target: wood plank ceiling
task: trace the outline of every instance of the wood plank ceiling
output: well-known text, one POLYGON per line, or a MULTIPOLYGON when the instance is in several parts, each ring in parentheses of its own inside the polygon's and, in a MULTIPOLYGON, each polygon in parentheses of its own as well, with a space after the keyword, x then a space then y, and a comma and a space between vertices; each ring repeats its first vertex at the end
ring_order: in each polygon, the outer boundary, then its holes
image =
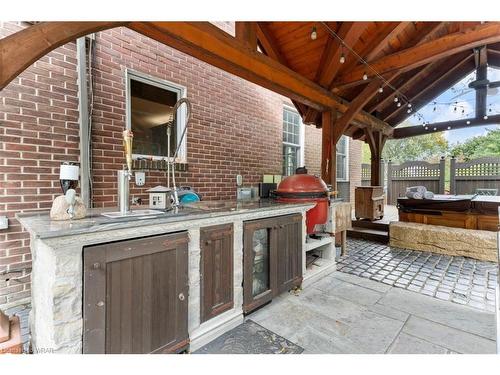
MULTIPOLYGON (((258 42, 262 52, 349 102, 389 124, 394 128, 409 116, 406 105, 396 106, 394 89, 384 87, 383 92, 379 92, 380 86, 372 81, 376 79, 385 86, 382 80, 378 77, 332 35, 333 30, 351 48, 411 102, 413 113, 475 69, 474 48, 487 44, 488 65, 500 67, 500 44, 497 37, 486 36, 482 41, 469 39, 467 35, 472 31, 484 29, 487 24, 499 24, 494 22, 485 24, 477 22, 274 22, 258 22, 258 42), (310 36, 314 27, 317 33, 315 41, 310 36), (340 63, 341 53, 345 56, 345 63, 340 63), (369 76, 365 81, 361 76, 364 72, 369 76)), ((297 107, 305 122, 321 127, 321 112, 299 103, 297 107)), ((359 124, 351 123, 348 118, 344 133, 364 138, 364 132, 359 130, 359 124)))

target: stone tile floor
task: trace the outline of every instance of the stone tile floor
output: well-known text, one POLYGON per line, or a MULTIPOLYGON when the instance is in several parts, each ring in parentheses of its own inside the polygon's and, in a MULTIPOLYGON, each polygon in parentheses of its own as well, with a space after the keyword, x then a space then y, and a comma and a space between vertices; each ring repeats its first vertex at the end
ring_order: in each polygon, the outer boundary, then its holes
POLYGON ((488 312, 441 300, 357 276, 337 271, 323 278, 297 294, 291 293, 281 295, 270 303, 247 317, 264 327, 304 348, 304 354, 319 353, 342 353, 346 354, 365 353, 445 354, 460 353, 495 353, 495 314, 488 312))
POLYGON ((389 285, 452 302, 491 312, 495 312, 495 288, 497 284, 498 270, 498 265, 492 262, 480 261, 463 257, 455 257, 397 248, 392 248, 387 245, 359 239, 348 239, 348 252, 346 256, 338 258, 337 270, 366 278, 389 285))

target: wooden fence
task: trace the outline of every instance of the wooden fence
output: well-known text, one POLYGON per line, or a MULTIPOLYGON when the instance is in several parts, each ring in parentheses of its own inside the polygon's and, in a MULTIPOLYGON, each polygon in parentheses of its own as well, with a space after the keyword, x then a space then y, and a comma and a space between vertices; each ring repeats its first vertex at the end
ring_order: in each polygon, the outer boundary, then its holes
POLYGON ((477 189, 496 189, 500 191, 500 157, 485 157, 466 162, 460 163, 455 160, 455 158, 452 158, 450 164, 450 194, 474 194, 477 189))
MULTIPOLYGON (((445 194, 446 161, 443 156, 438 163, 430 163, 422 161, 406 162, 399 165, 395 165, 390 162, 386 163, 382 173, 384 186, 387 198, 387 204, 394 205, 397 203, 397 198, 405 195, 407 187, 418 185, 424 185, 428 190, 438 194, 445 194)), ((500 196, 500 157, 485 157, 462 163, 457 162, 455 158, 451 158, 449 168, 449 179, 450 183, 449 190, 450 194, 475 194, 477 189, 497 189, 500 196)), ((361 173, 361 186, 370 186, 371 169, 370 164, 362 164, 361 173)))

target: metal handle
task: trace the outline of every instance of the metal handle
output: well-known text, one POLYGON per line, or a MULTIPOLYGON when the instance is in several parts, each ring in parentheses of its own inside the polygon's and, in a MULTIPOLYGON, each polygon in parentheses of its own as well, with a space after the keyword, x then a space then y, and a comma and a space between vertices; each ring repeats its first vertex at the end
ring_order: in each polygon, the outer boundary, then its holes
POLYGON ((185 297, 183 293, 180 293, 178 296, 178 297, 180 301, 184 301, 185 297))

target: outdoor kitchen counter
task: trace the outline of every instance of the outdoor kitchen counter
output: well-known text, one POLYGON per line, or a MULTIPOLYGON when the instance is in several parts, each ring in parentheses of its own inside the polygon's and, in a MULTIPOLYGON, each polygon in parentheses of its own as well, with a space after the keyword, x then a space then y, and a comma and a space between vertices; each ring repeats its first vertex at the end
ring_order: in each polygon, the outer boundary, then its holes
POLYGON ((116 208, 98 209, 89 209, 86 218, 76 220, 56 221, 50 219, 48 211, 31 213, 20 213, 15 216, 21 224, 30 234, 36 238, 44 239, 93 233, 163 224, 185 223, 201 220, 208 220, 233 215, 244 215, 250 217, 272 216, 281 215, 283 211, 290 211, 290 213, 307 210, 314 206, 310 203, 280 203, 269 200, 243 202, 231 201, 204 201, 190 204, 184 207, 180 207, 177 213, 171 211, 165 212, 159 210, 157 215, 117 218, 110 218, 102 215, 102 213, 116 211, 116 208))
POLYGON ((32 345, 35 352, 82 353, 84 332, 83 313, 84 285, 84 257, 87 247, 119 241, 125 241, 186 231, 188 237, 187 260, 189 292, 187 300, 188 328, 191 350, 195 350, 214 338, 243 322, 243 247, 244 225, 245 221, 298 214, 302 215, 303 274, 305 270, 305 227, 306 211, 314 206, 310 203, 296 204, 286 204, 269 201, 254 201, 245 203, 229 202, 200 202, 181 209, 178 214, 165 212, 153 217, 110 218, 100 215, 104 212, 117 210, 91 210, 85 219, 70 221, 51 221, 47 212, 19 214, 17 218, 25 229, 30 232, 30 244, 32 256, 32 307, 30 318, 32 345), (234 293, 233 308, 207 321, 201 321, 200 316, 202 297, 200 293, 201 277, 200 261, 202 253, 201 244, 201 233, 205 228, 228 224, 232 226, 232 252, 233 276, 231 280, 234 293))

